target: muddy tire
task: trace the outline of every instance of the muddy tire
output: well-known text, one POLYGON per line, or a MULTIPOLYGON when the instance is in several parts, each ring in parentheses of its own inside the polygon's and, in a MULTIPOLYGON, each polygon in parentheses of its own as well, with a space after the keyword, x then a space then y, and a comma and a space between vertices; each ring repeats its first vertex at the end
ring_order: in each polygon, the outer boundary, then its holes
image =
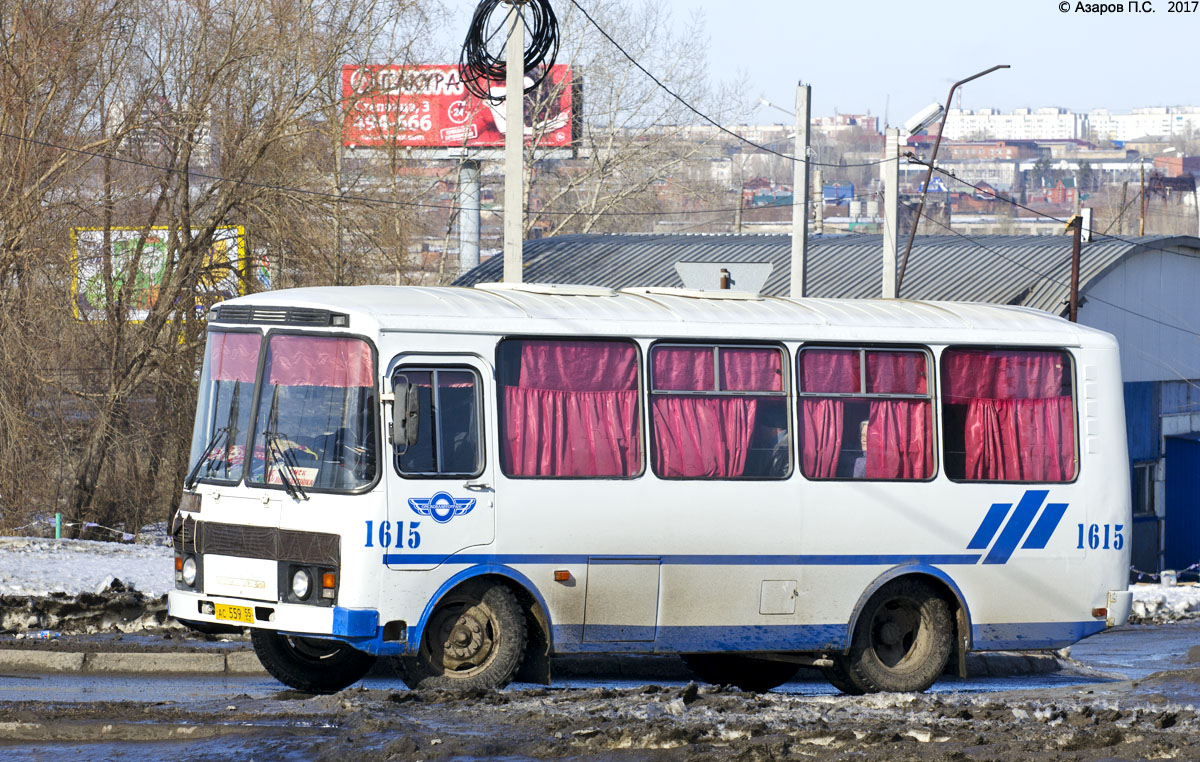
POLYGON ((403 680, 410 688, 463 690, 501 688, 512 680, 524 658, 527 637, 525 617, 514 594, 504 585, 481 582, 468 582, 445 595, 428 619, 417 654, 399 659, 397 666, 403 680))
POLYGON ((846 675, 851 686, 866 692, 920 692, 931 686, 943 672, 953 647, 953 628, 950 608, 929 584, 915 580, 903 579, 886 585, 870 599, 860 614, 852 639, 850 653, 845 658, 846 675))
POLYGON ((844 659, 840 657, 834 657, 834 666, 821 668, 821 672, 825 679, 841 692, 850 695, 861 695, 866 692, 862 687, 855 683, 844 659))
POLYGON ((359 681, 374 665, 375 657, 338 641, 283 635, 273 631, 255 628, 251 630, 251 640, 258 658, 267 672, 284 684, 301 691, 324 694, 337 692, 359 681))
POLYGON ((680 654, 683 661, 699 678, 705 682, 717 685, 731 685, 745 691, 756 692, 766 692, 792 679, 799 670, 799 664, 768 660, 734 654, 680 654))

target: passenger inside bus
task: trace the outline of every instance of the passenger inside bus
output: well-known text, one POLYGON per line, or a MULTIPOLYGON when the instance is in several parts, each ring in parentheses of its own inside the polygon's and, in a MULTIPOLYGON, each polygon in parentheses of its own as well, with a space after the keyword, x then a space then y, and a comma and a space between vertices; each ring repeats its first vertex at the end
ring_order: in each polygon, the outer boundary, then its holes
POLYGON ((859 441, 862 454, 855 458, 852 471, 852 478, 861 479, 866 477, 867 444, 868 426, 868 419, 863 419, 859 425, 859 441))

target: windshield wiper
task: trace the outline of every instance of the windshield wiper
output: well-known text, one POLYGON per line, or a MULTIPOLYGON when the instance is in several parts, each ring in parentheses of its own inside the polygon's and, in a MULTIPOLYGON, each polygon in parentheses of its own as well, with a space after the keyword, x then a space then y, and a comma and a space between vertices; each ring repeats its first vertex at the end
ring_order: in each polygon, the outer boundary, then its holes
POLYGON ((237 431, 236 423, 238 419, 240 407, 240 380, 234 383, 227 422, 227 425, 214 430, 212 438, 201 455, 193 465, 185 480, 185 489, 191 490, 195 486, 201 467, 207 462, 218 447, 224 447, 225 455, 223 462, 227 478, 230 465, 231 448, 235 443, 237 431))
POLYGON ((277 471, 283 484, 289 495, 295 499, 309 500, 308 496, 300 482, 296 469, 298 467, 290 448, 286 450, 280 445, 280 441, 291 441, 278 431, 278 400, 279 388, 278 384, 274 386, 271 407, 268 415, 267 426, 263 432, 264 442, 266 446, 265 458, 270 458, 265 464, 267 481, 270 481, 270 463, 278 463, 277 471))
POLYGON ((210 458, 217 448, 229 439, 230 427, 222 427, 214 430, 214 436, 190 470, 185 480, 185 489, 189 490, 193 489, 197 480, 200 469, 210 458))

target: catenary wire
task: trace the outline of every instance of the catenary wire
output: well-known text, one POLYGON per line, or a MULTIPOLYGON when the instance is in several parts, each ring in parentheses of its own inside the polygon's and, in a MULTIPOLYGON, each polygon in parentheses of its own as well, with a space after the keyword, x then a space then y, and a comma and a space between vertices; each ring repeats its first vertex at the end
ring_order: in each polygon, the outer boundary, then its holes
POLYGON ((780 152, 750 140, 730 130, 699 110, 650 72, 618 43, 612 36, 608 34, 576 0, 571 0, 572 5, 579 10, 591 25, 629 61, 660 88, 697 116, 722 132, 733 137, 743 143, 766 153, 791 161, 810 165, 840 168, 849 168, 875 166, 889 160, 885 158, 876 161, 854 164, 837 164, 825 163, 780 152))

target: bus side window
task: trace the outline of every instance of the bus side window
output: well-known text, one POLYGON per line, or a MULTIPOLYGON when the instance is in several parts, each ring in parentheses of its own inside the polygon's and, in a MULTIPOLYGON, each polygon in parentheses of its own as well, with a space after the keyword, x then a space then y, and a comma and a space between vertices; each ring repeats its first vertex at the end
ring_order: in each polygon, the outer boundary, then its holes
POLYGON ((790 471, 790 436, 781 349, 739 345, 657 345, 651 349, 651 436, 654 472, 660 477, 727 479, 760 478, 785 478, 790 471))
POLYGON ((1073 480, 1077 472, 1075 421, 1070 358, 1065 351, 1057 350, 948 348, 941 356, 943 422, 947 477, 963 481, 1065 482, 1073 480))
POLYGON ((508 339, 501 342, 497 352, 497 370, 500 388, 500 457, 503 474, 512 477, 633 477, 641 472, 641 446, 639 430, 638 352, 635 344, 627 340, 508 339))
POLYGON ((928 377, 930 362, 928 353, 919 349, 820 348, 806 347, 798 353, 799 400, 798 409, 801 472, 809 479, 925 480, 934 475, 932 399, 928 377))
POLYGON ((395 457, 396 468, 403 476, 473 476, 479 474, 481 465, 478 381, 475 371, 459 368, 441 368, 425 369, 401 368, 396 371, 418 390, 419 410, 417 441, 395 457))

